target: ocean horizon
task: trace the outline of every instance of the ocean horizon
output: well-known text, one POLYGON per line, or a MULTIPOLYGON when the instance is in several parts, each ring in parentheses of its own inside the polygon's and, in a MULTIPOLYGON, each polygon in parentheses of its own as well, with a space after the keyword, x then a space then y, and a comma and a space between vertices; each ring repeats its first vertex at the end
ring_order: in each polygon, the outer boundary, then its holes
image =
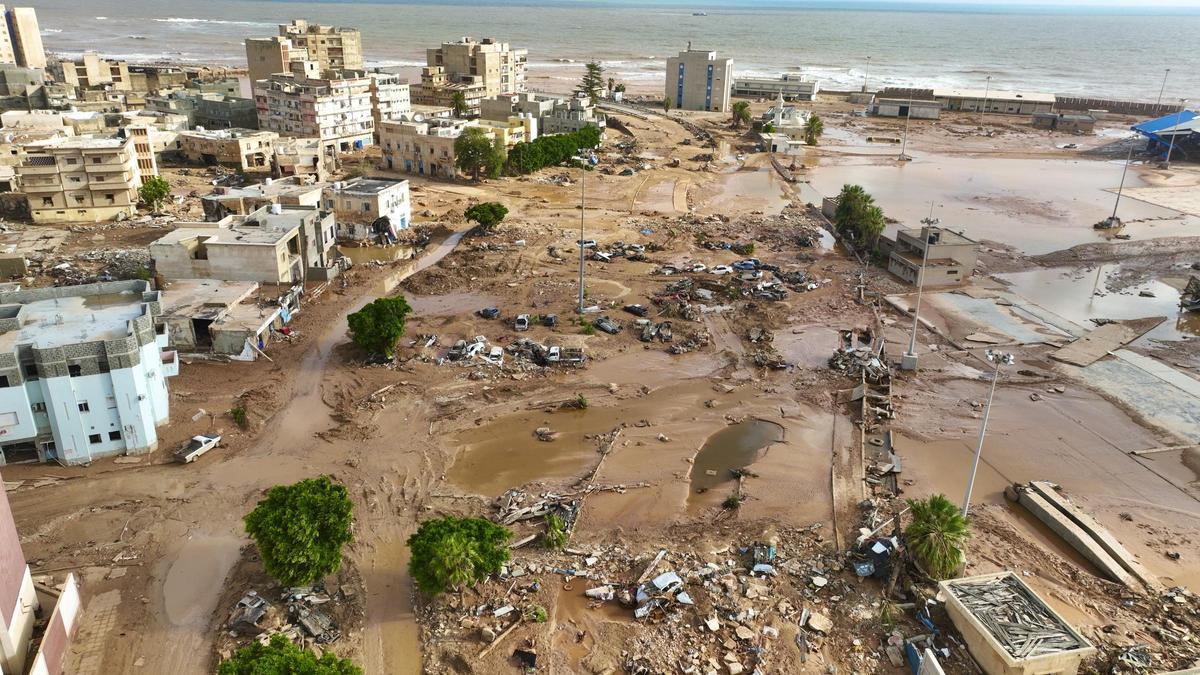
POLYGON ((1200 98, 1200 70, 1191 65, 1200 34, 1200 7, 1067 5, 1031 6, 1008 3, 932 3, 867 0, 846 4, 807 0, 799 2, 734 0, 717 5, 683 0, 571 0, 478 4, 463 0, 180 0, 167 4, 152 0, 91 0, 83 7, 73 0, 40 0, 37 9, 47 50, 73 56, 91 48, 109 57, 144 63, 168 61, 244 66, 244 38, 276 34, 276 25, 297 18, 361 29, 366 66, 393 69, 412 77, 424 63, 425 49, 465 35, 492 37, 529 50, 531 76, 569 90, 587 60, 598 59, 612 77, 646 91, 664 82, 665 58, 691 44, 733 58, 736 76, 808 75, 820 79, 825 90, 845 90, 868 86, 984 88, 990 75, 992 88, 1153 102, 1163 88, 1163 101, 1200 98), (1164 89, 1163 74, 1171 69, 1164 89))

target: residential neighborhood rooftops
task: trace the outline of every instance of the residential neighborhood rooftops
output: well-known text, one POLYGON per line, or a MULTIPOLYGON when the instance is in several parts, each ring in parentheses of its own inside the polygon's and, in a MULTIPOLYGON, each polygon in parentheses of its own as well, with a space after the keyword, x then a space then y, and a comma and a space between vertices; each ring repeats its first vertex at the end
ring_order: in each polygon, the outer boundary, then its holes
POLYGON ((264 245, 273 246, 293 233, 303 225, 304 217, 314 211, 309 207, 290 208, 284 205, 277 213, 270 213, 267 206, 247 215, 230 215, 217 222, 179 222, 175 230, 156 241, 153 245, 171 244, 202 237, 206 246, 221 245, 264 245))
POLYGON ((333 183, 329 188, 335 192, 361 195, 376 195, 406 181, 400 181, 387 179, 357 178, 345 182, 333 183))
MULTIPOLYGON (((947 229, 939 228, 932 228, 934 234, 937 234, 939 238, 935 245, 976 245, 978 242, 967 237, 961 234, 947 229)), ((898 234, 906 236, 915 240, 919 243, 921 240, 922 231, 926 228, 902 229, 898 234)))
POLYGON ((163 295, 162 306, 162 316, 184 316, 189 318, 215 321, 228 315, 231 307, 241 302, 254 293, 259 287, 258 282, 238 281, 226 281, 211 279, 183 279, 170 282, 163 295))
POLYGON ((129 322, 145 314, 147 310, 143 294, 134 288, 137 283, 149 289, 147 282, 116 282, 113 289, 101 288, 101 284, 17 291, 0 293, 0 352, 11 352, 17 345, 26 344, 43 349, 81 343, 114 340, 127 336, 130 330, 129 322))

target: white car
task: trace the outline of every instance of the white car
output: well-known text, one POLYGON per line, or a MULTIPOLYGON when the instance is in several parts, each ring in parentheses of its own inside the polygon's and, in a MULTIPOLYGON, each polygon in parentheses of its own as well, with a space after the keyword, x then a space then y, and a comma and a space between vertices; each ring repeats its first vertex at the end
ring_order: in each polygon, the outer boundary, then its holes
POLYGON ((706 265, 700 263, 696 263, 691 266, 688 270, 694 273, 698 273, 705 272, 707 269, 706 265))
POLYGON ((733 269, 727 265, 718 265, 711 269, 710 272, 715 275, 721 275, 733 273, 733 269))
POLYGON ((586 239, 584 240, 577 240, 578 245, 579 244, 584 248, 592 248, 596 246, 597 242, 591 239, 586 239))

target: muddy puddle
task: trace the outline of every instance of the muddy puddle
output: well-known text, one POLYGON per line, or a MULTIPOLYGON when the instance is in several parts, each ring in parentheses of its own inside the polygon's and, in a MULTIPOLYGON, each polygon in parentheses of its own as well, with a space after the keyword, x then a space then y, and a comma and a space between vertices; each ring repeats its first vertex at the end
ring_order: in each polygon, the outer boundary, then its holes
MULTIPOLYGON (((1115 195, 1110 192, 1120 182, 1122 162, 956 157, 929 153, 916 155, 914 161, 901 164, 870 157, 815 157, 807 176, 816 192, 827 197, 838 193, 844 184, 861 184, 891 218, 897 219, 901 225, 888 225, 889 237, 899 226, 912 227, 929 215, 931 201, 937 204, 936 215, 944 227, 963 231, 969 237, 1006 243, 1030 254, 1047 253, 1079 244, 1105 240, 1103 235, 1094 230, 1091 225, 1111 215, 1115 195)), ((1119 214, 1125 221, 1154 219, 1127 225, 1124 231, 1136 238, 1189 235, 1200 218, 1184 216, 1173 210, 1133 200, 1122 200, 1119 214)), ((1132 171, 1126 180, 1127 187, 1145 186, 1145 182, 1132 171)))
POLYGON ((388 263, 414 258, 418 252, 417 247, 401 245, 391 246, 365 246, 361 247, 349 246, 339 246, 337 250, 356 264, 368 264, 373 262, 388 263))
POLYGON ((784 436, 784 428, 776 423, 761 420, 750 420, 732 425, 712 435, 704 444, 696 456, 690 476, 692 495, 713 491, 723 487, 731 488, 737 480, 732 471, 750 466, 761 458, 772 444, 782 441, 784 436))
POLYGON ((705 204, 705 209, 714 212, 724 212, 732 210, 759 210, 769 214, 778 214, 790 202, 791 196, 788 187, 769 165, 758 167, 749 167, 723 174, 719 182, 715 185, 716 195, 705 204))
POLYGON ((821 369, 827 368, 830 356, 842 343, 837 329, 821 326, 798 326, 786 331, 777 332, 774 336, 771 345, 788 361, 802 367, 821 369))
POLYGON ((1168 317, 1165 321, 1140 340, 1177 340, 1187 336, 1200 335, 1200 313, 1180 314, 1179 309, 1179 290, 1161 281, 1153 280, 1115 292, 1106 291, 1107 278, 1120 271, 1119 265, 1103 265, 1093 271, 1082 271, 1065 268, 1046 268, 997 276, 1011 285, 1014 292, 1039 306, 1085 327, 1091 327, 1090 318, 1129 319, 1152 317, 1168 317), (1139 296, 1142 291, 1152 293, 1153 297, 1139 296))
POLYGON ((501 301, 498 297, 480 293, 466 292, 430 296, 412 295, 406 295, 406 300, 412 308, 415 316, 439 316, 458 315, 465 312, 472 313, 484 308, 500 306, 501 301))
POLYGON ((196 535, 183 544, 167 572, 163 587, 164 606, 167 616, 172 624, 179 626, 208 621, 218 594, 228 572, 239 556, 242 540, 234 537, 213 537, 196 535))

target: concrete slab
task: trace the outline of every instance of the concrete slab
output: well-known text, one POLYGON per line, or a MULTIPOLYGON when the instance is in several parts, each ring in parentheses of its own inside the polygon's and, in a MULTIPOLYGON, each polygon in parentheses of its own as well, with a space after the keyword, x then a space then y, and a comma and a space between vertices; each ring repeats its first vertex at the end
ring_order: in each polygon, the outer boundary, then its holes
POLYGON ((1070 344, 1055 351, 1049 356, 1057 360, 1081 367, 1089 366, 1112 351, 1133 341, 1166 320, 1166 317, 1156 317, 1151 319, 1106 324, 1091 331, 1070 344))
POLYGON ((1137 588, 1138 582, 1082 528, 1074 522, 1055 505, 1035 491, 1022 491, 1019 497, 1019 503, 1046 525, 1074 549, 1111 579, 1132 588, 1137 588))

